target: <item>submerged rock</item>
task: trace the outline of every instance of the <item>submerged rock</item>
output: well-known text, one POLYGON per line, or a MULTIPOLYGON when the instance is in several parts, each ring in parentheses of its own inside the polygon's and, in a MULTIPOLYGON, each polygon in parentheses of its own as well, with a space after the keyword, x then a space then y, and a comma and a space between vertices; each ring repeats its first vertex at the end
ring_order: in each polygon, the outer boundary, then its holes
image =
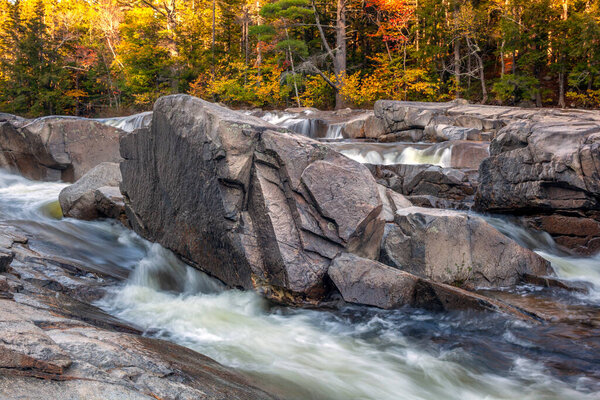
POLYGON ((119 138, 123 131, 96 121, 80 118, 58 117, 45 117, 32 120, 10 119, 0 120, 0 166, 10 169, 32 179, 73 182, 79 179, 89 170, 102 162, 119 162, 119 138))
POLYGON ((121 181, 121 174, 119 164, 115 163, 101 163, 89 171, 80 179, 75 183, 63 189, 60 193, 59 200, 64 216, 80 219, 90 220, 102 217, 118 218, 123 212, 122 197, 117 189, 121 181), (113 189, 105 188, 107 187, 113 187, 113 189))
POLYGON ((406 306, 420 307, 436 311, 469 310, 487 311, 491 310, 506 313, 524 319, 531 319, 530 316, 507 304, 453 286, 437 283, 391 267, 381 263, 345 253, 336 258, 329 269, 328 274, 346 302, 370 305, 385 309, 391 309, 406 306))

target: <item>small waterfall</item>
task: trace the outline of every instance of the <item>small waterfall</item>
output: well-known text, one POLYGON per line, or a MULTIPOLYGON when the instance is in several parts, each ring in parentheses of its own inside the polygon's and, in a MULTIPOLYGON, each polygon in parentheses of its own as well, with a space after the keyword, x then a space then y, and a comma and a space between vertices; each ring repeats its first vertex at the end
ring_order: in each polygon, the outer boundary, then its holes
POLYGON ((152 118, 152 112, 151 111, 129 116, 98 119, 95 119, 100 122, 123 130, 127 132, 131 132, 139 128, 149 126, 151 122, 152 118))
POLYGON ((352 159, 361 163, 380 165, 406 164, 413 165, 427 164, 445 167, 451 167, 452 147, 444 144, 444 146, 432 146, 428 148, 417 148, 412 146, 365 143, 344 143, 340 146, 332 145, 339 152, 352 159))
POLYGON ((588 296, 587 300, 600 301, 600 253, 593 256, 582 257, 567 255, 559 249, 552 237, 547 232, 540 232, 528 229, 509 221, 505 218, 497 217, 483 216, 487 221, 502 233, 511 238, 524 247, 531 249, 551 263, 555 273, 559 278, 567 280, 588 282, 593 286, 593 290, 588 296))
POLYGON ((163 290, 180 293, 188 293, 192 294, 201 293, 217 293, 223 291, 224 287, 221 283, 190 267, 177 258, 172 252, 164 248, 158 244, 151 244, 147 255, 143 258, 128 280, 130 285, 146 287, 156 290, 163 290))
POLYGON ((316 128, 318 120, 293 118, 280 125, 285 127, 294 132, 304 136, 314 138, 316 132, 316 128))
MULTIPOLYGON (((287 129, 298 134, 315 139, 319 137, 320 128, 324 123, 319 119, 307 117, 315 112, 311 110, 305 110, 301 113, 285 113, 267 112, 260 118, 270 123, 287 129)), ((329 126, 332 132, 328 129, 326 136, 328 138, 341 138, 341 126, 335 126, 329 126)))
POLYGON ((325 138, 328 139, 343 139, 342 131, 343 127, 342 125, 336 124, 332 124, 328 126, 327 131, 325 138))
POLYGON ((451 165, 452 147, 442 148, 438 148, 431 152, 431 148, 427 149, 417 149, 409 147, 402 151, 398 157, 383 161, 388 162, 392 161, 393 164, 404 164, 415 165, 426 164, 435 165, 443 167, 450 167, 451 165))
POLYGON ((274 125, 280 126, 290 119, 291 119, 295 116, 294 115, 289 113, 283 113, 267 112, 261 117, 260 118, 274 125))

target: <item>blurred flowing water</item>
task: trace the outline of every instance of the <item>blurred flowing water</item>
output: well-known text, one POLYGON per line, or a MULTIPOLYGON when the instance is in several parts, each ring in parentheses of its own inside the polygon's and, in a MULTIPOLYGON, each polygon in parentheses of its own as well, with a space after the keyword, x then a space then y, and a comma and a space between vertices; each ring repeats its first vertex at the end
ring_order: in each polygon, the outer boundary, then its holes
MULTIPOLYGON (((16 225, 28 233, 32 248, 83 263, 99 271, 126 279, 97 304, 110 313, 146 330, 145 334, 173 341, 196 350, 246 374, 257 384, 286 399, 478 399, 598 399, 600 390, 600 330, 597 325, 527 323, 497 314, 467 312, 442 314, 407 308, 391 311, 349 305, 339 310, 311 310, 274 306, 254 293, 227 289, 221 283, 186 265, 162 247, 148 242, 114 222, 59 219, 56 200, 64 184, 35 182, 7 173, 0 173, 0 223, 16 225)), ((550 237, 534 234, 496 218, 493 223, 552 261, 559 275, 572 279, 582 279, 597 286, 599 270, 598 258, 571 258, 558 253, 550 237)), ((532 292, 540 296, 557 296, 567 304, 598 310, 598 302, 592 294, 571 294, 567 292, 525 286, 517 289, 527 295, 532 292)))

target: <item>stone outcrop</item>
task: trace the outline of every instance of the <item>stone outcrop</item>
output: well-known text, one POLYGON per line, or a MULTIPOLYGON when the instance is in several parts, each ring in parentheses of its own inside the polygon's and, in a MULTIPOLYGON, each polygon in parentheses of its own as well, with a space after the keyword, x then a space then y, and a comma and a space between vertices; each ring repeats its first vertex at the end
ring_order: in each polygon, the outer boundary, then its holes
POLYGON ((494 212, 507 212, 524 215, 531 226, 546 230, 564 247, 578 251, 591 253, 600 250, 600 162, 600 115, 586 113, 566 112, 562 114, 531 117, 525 120, 513 122, 500 131, 490 148, 491 157, 483 162, 480 168, 480 186, 476 200, 477 207, 482 210, 494 212))
MULTIPOLYGON (((343 156, 327 146, 305 137, 284 132, 261 120, 229 110, 190 96, 178 95, 160 98, 155 105, 151 127, 138 130, 123 139, 121 144, 123 181, 121 186, 128 218, 134 229, 148 239, 161 243, 187 261, 231 286, 257 290, 283 302, 311 302, 323 300, 330 292, 326 275, 332 261, 339 253, 348 252, 367 259, 378 260, 383 247, 398 269, 416 268, 394 250, 389 230, 401 230, 406 218, 402 210, 412 204, 402 195, 377 184, 367 167, 343 156)), ((490 227, 477 228, 474 219, 458 212, 451 220, 445 215, 430 214, 426 219, 446 235, 427 236, 425 231, 407 239, 418 250, 434 249, 447 265, 461 265, 465 260, 465 254, 443 247, 442 240, 452 241, 453 229, 463 229, 458 234, 467 244, 469 266, 477 269, 473 283, 482 283, 485 275, 488 285, 517 283, 520 273, 547 273, 548 269, 539 267, 539 258, 490 227), (488 261, 493 262, 491 266, 478 265, 488 261), (494 251, 502 255, 494 259, 494 251)), ((456 276, 433 274, 434 279, 457 281, 456 276)), ((416 255, 421 263, 438 262, 416 255)))
POLYGON ((60 192, 59 201, 64 216, 87 220, 91 220, 102 217, 118 218, 124 211, 124 206, 122 197, 119 191, 118 186, 122 180, 119 164, 106 162, 100 164, 93 168, 74 184, 66 187, 60 192))
MULTIPOLYGON (((375 115, 384 127, 382 135, 375 137, 378 141, 403 140, 460 143, 493 139, 487 157, 485 144, 476 142, 469 146, 453 147, 451 166, 455 168, 480 168, 479 187, 476 198, 476 207, 481 211, 522 215, 525 224, 533 228, 548 231, 563 248, 582 253, 592 253, 600 251, 600 149, 600 113, 592 111, 520 108, 472 105, 454 102, 446 103, 427 103, 388 101, 379 101, 375 106, 375 115)), ((453 204, 435 197, 412 199, 417 204, 439 206, 453 206, 453 204)))
POLYGON ((502 117, 503 113, 508 112, 511 108, 467 105, 455 102, 442 103, 407 102, 383 100, 376 102, 374 109, 375 116, 380 119, 383 127, 382 135, 373 137, 380 140, 389 141, 394 137, 400 140, 424 141, 437 142, 461 140, 488 141, 493 138, 498 129, 502 128, 506 122, 502 117))
POLYGON ((416 165, 399 164, 386 166, 376 165, 367 165, 378 183, 408 197, 411 201, 423 204, 440 205, 446 203, 446 208, 468 208, 472 204, 477 185, 476 175, 475 171, 467 171, 424 164, 416 165))
POLYGON ((0 167, 8 168, 29 178, 40 180, 60 180, 68 182, 76 181, 92 168, 102 162, 119 162, 119 138, 123 131, 96 121, 80 118, 56 117, 45 117, 32 120, 26 120, 16 117, 11 119, 7 118, 0 118, 0 167))
POLYGON ((382 248, 382 262, 419 276, 428 278, 434 281, 468 288, 477 287, 497 287, 513 285, 519 282, 524 274, 545 276, 551 272, 549 263, 538 255, 520 246, 514 241, 499 232, 480 217, 453 210, 442 210, 411 207, 396 210, 394 224, 386 225, 382 248))

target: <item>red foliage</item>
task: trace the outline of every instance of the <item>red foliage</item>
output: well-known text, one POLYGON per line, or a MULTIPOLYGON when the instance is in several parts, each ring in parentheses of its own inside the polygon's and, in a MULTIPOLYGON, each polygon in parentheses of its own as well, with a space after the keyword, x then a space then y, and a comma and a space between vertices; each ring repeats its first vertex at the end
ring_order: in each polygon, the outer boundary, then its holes
POLYGON ((405 42, 409 40, 407 36, 407 30, 409 23, 414 17, 415 9, 414 2, 409 0, 367 0, 366 6, 371 7, 377 10, 379 14, 378 23, 379 28, 376 36, 381 36, 384 41, 394 43, 405 42))

